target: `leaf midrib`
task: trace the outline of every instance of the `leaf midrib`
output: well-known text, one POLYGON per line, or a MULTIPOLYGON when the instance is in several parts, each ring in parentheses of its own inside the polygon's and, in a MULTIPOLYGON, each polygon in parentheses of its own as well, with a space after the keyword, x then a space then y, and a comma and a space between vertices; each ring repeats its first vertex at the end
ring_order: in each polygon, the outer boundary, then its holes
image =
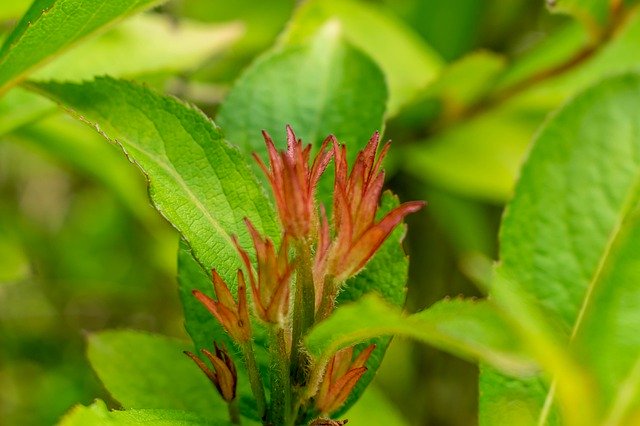
MULTIPOLYGON (((573 342, 583 322, 591 302, 594 290, 604 274, 611 258, 611 254, 620 241, 620 237, 623 233, 624 225, 629 222, 629 217, 634 210, 640 196, 640 173, 637 173, 624 200, 620 215, 611 232, 592 278, 589 282, 586 292, 577 317, 573 327, 569 342, 573 342)), ((545 396, 545 401, 538 420, 538 425, 545 425, 551 411, 550 408, 555 392, 555 381, 553 382, 545 396)))

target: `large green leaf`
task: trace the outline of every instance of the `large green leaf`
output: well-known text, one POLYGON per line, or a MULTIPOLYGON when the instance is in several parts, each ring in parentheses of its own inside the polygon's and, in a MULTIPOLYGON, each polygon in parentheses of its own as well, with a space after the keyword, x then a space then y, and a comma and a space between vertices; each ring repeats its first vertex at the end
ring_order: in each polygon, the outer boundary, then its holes
POLYGON ((290 124, 296 132, 297 136, 307 143, 318 144, 329 134, 334 134, 340 142, 348 145, 352 154, 365 144, 375 130, 381 129, 387 94, 383 75, 375 63, 343 41, 338 27, 332 26, 323 29, 310 43, 267 53, 244 72, 226 98, 217 117, 217 121, 223 129, 228 140, 238 145, 247 153, 256 152, 264 156, 266 152, 264 141, 260 135, 261 130, 267 130, 276 140, 284 133, 285 125, 290 124))
MULTIPOLYGON (((640 105, 640 76, 628 75, 608 80, 583 93, 559 112, 542 130, 523 169, 514 198, 506 212, 501 229, 499 274, 513 278, 513 282, 503 283, 492 292, 498 304, 507 290, 514 294, 520 293, 535 302, 549 326, 563 331, 581 367, 591 374, 598 402, 594 407, 584 401, 573 401, 566 390, 576 387, 564 380, 562 372, 547 366, 557 382, 558 396, 563 407, 576 407, 576 411, 590 409, 596 417, 593 422, 606 418, 614 424, 625 421, 631 412, 638 409, 640 342, 637 331, 640 326, 640 260, 637 255, 640 251, 640 121, 637 116, 640 105)), ((554 391, 539 383, 525 384, 499 377, 483 377, 481 390, 492 389, 483 398, 481 414, 485 424, 494 424, 494 413, 512 402, 517 404, 524 399, 535 420, 554 422, 557 418, 553 410, 542 409, 546 400, 549 405, 554 399, 554 391)))
POLYGON ((242 26, 237 23, 222 25, 204 24, 181 19, 178 24, 160 15, 144 14, 128 19, 109 31, 66 52, 30 76, 31 79, 40 80, 53 79, 71 81, 80 81, 94 76, 107 74, 113 77, 128 77, 161 72, 177 72, 191 70, 213 55, 218 54, 238 39, 242 33, 242 26))
MULTIPOLYGON (((237 39, 241 32, 241 28, 238 24, 215 25, 207 25, 181 20, 178 27, 161 17, 152 15, 140 15, 127 20, 104 34, 65 53, 30 76, 38 81, 52 79, 77 81, 99 75, 107 74, 113 77, 139 77, 187 71, 197 66, 211 56, 226 48, 237 39)), ((19 88, 15 88, 0 99, 0 135, 9 132, 55 111, 55 104, 42 97, 19 88)))
POLYGON ((5 41, 0 51, 0 95, 26 77, 29 72, 43 64, 85 37, 125 17, 160 3, 163 0, 35 0, 14 30, 5 41))
POLYGON ((96 400, 92 405, 88 406, 77 405, 70 410, 61 420, 58 424, 60 426, 134 426, 142 424, 151 424, 159 426, 213 426, 218 425, 222 426, 232 424, 224 417, 224 413, 220 413, 215 417, 204 418, 196 414, 185 411, 162 409, 141 409, 121 411, 109 411, 105 403, 100 400, 96 400))
POLYGON ((424 311, 408 316, 403 315, 399 309, 390 306, 374 293, 363 297, 358 301, 339 307, 333 315, 315 327, 305 339, 305 346, 316 361, 322 366, 336 351, 377 336, 386 335, 399 335, 413 338, 468 359, 480 360, 490 363, 503 371, 522 374, 531 374, 535 367, 531 361, 523 354, 520 342, 513 334, 497 309, 490 302, 458 299, 440 301, 424 311))
POLYGON ((242 218, 249 217, 257 228, 270 235, 277 235, 277 226, 272 207, 240 152, 223 140, 218 128, 200 111, 173 98, 159 95, 142 86, 108 78, 99 78, 91 82, 80 84, 42 83, 30 87, 70 108, 76 116, 96 126, 98 130, 121 146, 130 159, 140 167, 149 180, 151 198, 157 208, 178 230, 189 243, 198 261, 207 269, 215 267, 231 285, 235 285, 234 275, 241 262, 231 241, 231 234, 237 234, 243 246, 250 246, 250 239, 242 218))
POLYGON ((221 417, 226 415, 226 404, 206 377, 189 358, 182 353, 185 349, 191 349, 190 345, 162 336, 133 331, 109 331, 89 335, 87 354, 92 366, 110 394, 125 408, 148 409, 172 409, 190 411, 205 417, 221 417))
POLYGON ((306 40, 328 21, 339 22, 348 41, 374 59, 385 75, 389 86, 389 96, 388 115, 393 115, 404 105, 410 101, 436 77, 443 63, 439 55, 405 24, 389 11, 385 11, 381 6, 373 6, 364 2, 355 0, 313 0, 306 2, 298 8, 282 39, 285 44, 296 44, 306 40))

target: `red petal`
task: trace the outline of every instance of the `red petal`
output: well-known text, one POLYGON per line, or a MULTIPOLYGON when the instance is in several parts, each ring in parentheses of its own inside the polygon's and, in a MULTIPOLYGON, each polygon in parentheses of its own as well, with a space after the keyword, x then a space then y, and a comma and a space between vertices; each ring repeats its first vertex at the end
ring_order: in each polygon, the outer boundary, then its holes
POLYGON ((337 276, 342 280, 354 275, 362 269, 375 252, 394 229, 403 219, 407 215, 421 209, 426 203, 419 201, 405 203, 397 207, 390 212, 377 224, 369 228, 351 247, 348 254, 341 264, 337 276))
POLYGON ((214 290, 217 298, 220 303, 226 307, 230 309, 236 309, 236 303, 227 285, 220 276, 214 268, 212 272, 214 290))

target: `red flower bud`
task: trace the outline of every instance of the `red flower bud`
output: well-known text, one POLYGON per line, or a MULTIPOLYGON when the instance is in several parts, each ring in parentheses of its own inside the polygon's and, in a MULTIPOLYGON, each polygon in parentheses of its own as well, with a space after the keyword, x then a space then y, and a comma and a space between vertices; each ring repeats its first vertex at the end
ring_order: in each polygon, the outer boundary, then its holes
POLYGON ((257 278, 254 272, 248 254, 239 244, 238 240, 234 236, 233 240, 246 268, 249 278, 253 296, 254 306, 258 317, 266 322, 283 324, 286 320, 289 310, 290 283, 292 274, 295 266, 289 261, 289 252, 288 235, 284 235, 280 248, 277 253, 273 241, 267 238, 263 239, 249 220, 245 218, 245 223, 252 237, 257 257, 257 278))
POLYGON ((198 357, 192 352, 187 351, 183 352, 190 357, 206 375, 215 386, 219 393, 226 402, 230 402, 235 399, 236 395, 237 381, 237 373, 236 368, 232 360, 224 346, 220 347, 214 341, 215 355, 206 349, 202 349, 203 354, 207 357, 213 366, 213 371, 198 357))
POLYGON ((315 200, 315 191, 319 178, 325 170, 333 155, 332 151, 327 149, 329 142, 336 139, 332 136, 326 137, 311 167, 309 164, 311 145, 307 145, 303 150, 302 140, 297 139, 291 127, 287 125, 287 151, 277 152, 271 137, 263 130, 263 134, 268 152, 270 164, 270 170, 258 156, 254 154, 255 158, 267 177, 272 188, 279 216, 286 233, 295 239, 306 239, 313 233, 317 225, 317 210, 315 200))
POLYGON ((315 399, 315 403, 320 413, 324 415, 332 413, 342 406, 358 381, 367 370, 365 365, 372 352, 375 348, 375 345, 370 345, 365 349, 353 360, 353 347, 339 351, 332 357, 327 366, 324 377, 315 399))
POLYGON ((356 274, 363 268, 380 246, 405 216, 422 208, 426 203, 419 201, 404 203, 391 211, 379 222, 374 221, 376 214, 384 181, 384 173, 381 169, 381 163, 391 144, 386 144, 376 159, 380 133, 375 132, 367 145, 357 156, 355 164, 349 174, 346 156, 346 147, 334 141, 335 170, 333 219, 336 236, 335 240, 322 256, 327 256, 324 268, 317 266, 316 276, 327 274, 332 275, 335 279, 339 283, 356 274))
POLYGON ((217 301, 198 290, 193 290, 194 296, 202 303, 224 328, 227 332, 236 342, 240 343, 249 341, 251 337, 250 323, 247 306, 246 295, 246 286, 243 273, 239 269, 237 274, 238 282, 238 303, 236 303, 226 284, 219 275, 216 270, 212 270, 213 286, 217 301))

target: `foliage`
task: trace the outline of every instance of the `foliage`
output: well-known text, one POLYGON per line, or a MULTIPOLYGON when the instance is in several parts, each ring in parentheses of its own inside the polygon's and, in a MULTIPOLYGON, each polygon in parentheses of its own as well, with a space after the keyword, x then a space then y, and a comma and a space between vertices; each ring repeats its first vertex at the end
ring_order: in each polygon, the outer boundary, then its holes
MULTIPOLYGON (((292 10, 292 2, 280 1, 267 11, 248 3, 135 1, 37 0, 0 5, 0 104, 0 346, 2 397, 10 401, 0 416, 18 424, 59 422, 63 425, 319 424, 321 416, 357 424, 479 423, 483 425, 632 425, 640 420, 640 289, 640 123, 636 116, 640 106, 640 9, 634 0, 560 0, 532 6, 525 1, 439 4, 432 0, 397 2, 307 0, 292 10), (308 180, 293 189, 275 176, 274 154, 259 133, 266 129, 279 149, 289 124, 318 158, 329 152, 334 157, 310 200, 309 228, 303 237, 290 234, 284 196, 295 205, 308 180), (376 130, 396 139, 385 163, 392 192, 376 187, 361 207, 353 191, 369 185, 341 175, 340 148, 327 135, 346 145, 348 165, 358 160, 376 174, 375 155, 355 157, 376 130), (439 365, 459 362, 425 352, 424 343, 480 367, 471 371, 460 387, 480 387, 470 398, 435 379, 439 365), (291 301, 268 315, 260 310, 269 274, 290 286, 291 301), (252 270, 266 262, 257 235, 270 238, 285 258, 253 283, 252 270), (377 240, 352 242, 342 234, 346 211, 371 229, 377 240), (358 268, 343 276, 337 266, 367 244, 372 248, 358 268), (399 203, 403 199, 428 198, 428 211, 409 219, 411 233, 401 221, 419 205, 399 203), (503 41, 527 39, 533 15, 546 36, 539 43, 503 41), (196 22, 216 10, 245 22, 196 22), (106 392, 92 376, 81 353, 78 329, 86 329, 86 357, 106 392), (271 156, 271 175, 265 178, 251 155, 271 156), (393 352, 392 336, 415 340, 411 351, 393 352), (213 365, 198 363, 205 375, 181 352, 205 353, 213 365), (361 211, 370 204, 380 208, 367 224, 361 211), (340 199, 340 178, 352 196, 340 199), (154 331, 104 331, 114 326, 154 331), (416 409, 426 398, 435 401, 426 411, 416 409), (423 12, 439 10, 451 22, 423 12), (317 206, 327 205, 327 226, 317 206), (455 395, 442 404, 443 388, 455 395), (211 286, 212 268, 222 280, 211 286), (286 22, 277 41, 275 24, 286 22), (468 16, 483 16, 461 28, 468 16), (396 213, 392 226, 381 224, 396 213), (403 245, 412 253, 411 268, 403 245), (21 398, 34 401, 26 410, 21 398)), ((288 155, 295 156, 294 137, 288 127, 288 155)))

